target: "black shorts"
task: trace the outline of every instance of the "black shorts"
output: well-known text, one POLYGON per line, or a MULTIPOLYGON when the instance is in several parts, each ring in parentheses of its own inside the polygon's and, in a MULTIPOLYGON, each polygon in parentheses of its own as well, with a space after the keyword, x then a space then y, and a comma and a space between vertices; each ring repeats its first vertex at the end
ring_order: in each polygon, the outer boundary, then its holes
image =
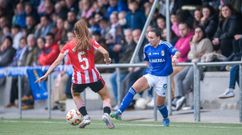
POLYGON ((103 80, 104 79, 101 79, 97 81, 97 82, 85 84, 75 84, 73 83, 72 85, 74 94, 75 93, 80 93, 82 92, 88 87, 93 91, 96 93, 98 92, 104 87, 105 83, 103 80))

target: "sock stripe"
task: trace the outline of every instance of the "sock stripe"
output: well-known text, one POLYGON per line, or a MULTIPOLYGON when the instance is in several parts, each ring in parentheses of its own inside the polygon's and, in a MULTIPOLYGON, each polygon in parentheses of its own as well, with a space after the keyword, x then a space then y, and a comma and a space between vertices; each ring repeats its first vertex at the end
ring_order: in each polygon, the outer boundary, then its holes
POLYGON ((129 90, 130 93, 134 95, 136 94, 136 93, 133 87, 132 86, 129 90))

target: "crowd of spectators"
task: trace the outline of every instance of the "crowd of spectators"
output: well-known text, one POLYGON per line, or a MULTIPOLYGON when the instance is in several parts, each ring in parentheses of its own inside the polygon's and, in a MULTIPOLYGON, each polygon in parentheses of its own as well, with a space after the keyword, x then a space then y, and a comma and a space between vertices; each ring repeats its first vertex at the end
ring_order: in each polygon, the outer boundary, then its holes
MULTIPOLYGON (((154 0, 10 0, 0 0, 0 67, 15 66, 48 66, 56 59, 63 44, 72 39, 73 35, 72 30, 76 21, 82 19, 86 21, 94 39, 109 51, 113 63, 128 63, 136 46, 154 0)), ((166 40, 167 29, 166 26, 166 19, 170 19, 171 23, 170 29, 171 33, 170 39, 172 44, 182 53, 178 62, 199 61, 203 55, 213 51, 229 58, 232 55, 241 56, 240 50, 233 48, 237 44, 241 44, 242 37, 241 18, 242 8, 240 0, 170 0, 170 8, 171 18, 165 18, 165 0, 160 0, 151 22, 148 28, 154 27, 162 31, 161 37, 166 40), (203 44, 211 43, 211 48, 203 48, 203 44), (186 8, 188 4, 193 8, 186 8), (201 30, 202 35, 198 34, 201 30)), ((143 74, 146 70, 138 68, 131 68, 127 69, 122 69, 120 81, 129 87, 130 83, 135 81, 138 76, 143 74)), ((17 97, 17 88, 16 84, 17 78, 13 79, 10 102, 7 107, 16 106, 15 101, 17 97)), ((27 77, 25 80, 23 101, 33 100, 28 83, 27 77)), ((112 87, 115 99, 117 102, 117 75, 114 71, 111 80, 112 87)), ((179 71, 187 72, 188 68, 181 68, 175 67, 175 72, 173 75, 174 79, 179 71)), ((142 62, 142 47, 141 47, 135 61, 142 62)), ((103 63, 103 61, 97 52, 96 63, 103 63)), ((32 108, 34 102, 27 102, 25 109, 32 108)), ((58 76, 59 82, 63 82, 62 76, 58 76)), ((69 64, 67 60, 62 64, 69 64)), ((174 99, 178 99, 182 96, 174 97, 174 99)), ((66 83, 67 81, 67 76, 64 77, 66 83)), ((107 72, 105 69, 100 71, 107 72)), ((227 59, 231 61, 236 59, 227 59)), ((125 91, 126 87, 121 89, 125 91)))

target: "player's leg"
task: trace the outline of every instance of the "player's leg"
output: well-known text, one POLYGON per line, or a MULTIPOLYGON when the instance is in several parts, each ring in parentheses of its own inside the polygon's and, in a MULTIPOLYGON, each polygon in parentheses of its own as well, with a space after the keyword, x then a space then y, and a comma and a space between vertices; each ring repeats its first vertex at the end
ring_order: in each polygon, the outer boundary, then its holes
POLYGON ((167 77, 159 77, 155 80, 157 80, 157 82, 153 88, 156 92, 157 96, 157 107, 160 113, 163 117, 163 121, 162 122, 163 126, 167 127, 168 125, 169 127, 170 121, 168 117, 168 110, 165 104, 165 100, 167 89, 167 77))
POLYGON ((81 99, 80 92, 81 92, 86 88, 82 87, 81 88, 81 84, 72 84, 71 89, 72 96, 77 108, 82 115, 83 116, 83 120, 79 125, 80 128, 85 128, 85 126, 89 125, 91 122, 90 118, 87 112, 84 101, 81 99))
POLYGON ((111 112, 111 102, 110 95, 104 81, 102 80, 97 81, 99 82, 95 82, 95 84, 90 86, 93 91, 98 93, 100 96, 103 102, 103 114, 102 119, 105 123, 107 127, 111 129, 115 127, 111 120, 110 116, 109 116, 111 112))
POLYGON ((147 77, 142 76, 144 77, 139 78, 132 86, 129 90, 128 92, 123 99, 119 108, 116 112, 112 113, 111 116, 112 117, 116 119, 121 120, 121 115, 127 108, 132 101, 134 97, 135 94, 145 90, 150 87, 149 86, 147 79, 145 78, 147 77))
POLYGON ((159 96, 158 94, 157 99, 157 107, 160 113, 163 117, 163 121, 162 122, 163 126, 167 127, 168 125, 169 127, 170 121, 168 117, 168 110, 165 104, 165 97, 159 96))

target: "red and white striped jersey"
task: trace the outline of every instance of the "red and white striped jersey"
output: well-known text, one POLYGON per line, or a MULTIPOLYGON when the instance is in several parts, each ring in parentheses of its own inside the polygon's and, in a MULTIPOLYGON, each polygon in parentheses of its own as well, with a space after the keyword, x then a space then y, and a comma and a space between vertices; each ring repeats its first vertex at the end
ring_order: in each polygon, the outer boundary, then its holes
POLYGON ((100 44, 96 42, 96 41, 92 39, 90 40, 91 44, 90 48, 84 51, 78 51, 78 50, 74 52, 72 49, 74 48, 76 44, 75 39, 74 39, 67 43, 66 43, 64 47, 62 48, 61 53, 68 55, 71 65, 72 63, 73 71, 72 78, 72 82, 76 84, 86 84, 95 82, 101 79, 101 77, 99 71, 96 69, 94 61, 94 50, 100 47, 100 44))

